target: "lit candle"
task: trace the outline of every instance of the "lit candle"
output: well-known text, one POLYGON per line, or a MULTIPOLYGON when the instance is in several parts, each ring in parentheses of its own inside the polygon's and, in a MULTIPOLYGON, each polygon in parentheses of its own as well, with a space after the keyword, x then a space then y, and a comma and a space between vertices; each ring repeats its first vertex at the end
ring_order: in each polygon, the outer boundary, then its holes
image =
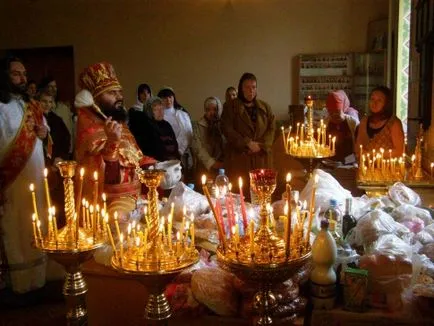
POLYGON ((313 217, 315 208, 315 195, 319 176, 317 175, 315 175, 314 180, 314 184, 312 188, 312 191, 310 205, 310 211, 309 222, 307 232, 306 245, 306 247, 307 249, 310 243, 310 234, 312 226, 313 217))
POLYGON ((31 192, 33 207, 35 215, 37 220, 39 220, 39 217, 36 202, 36 198, 34 184, 30 184, 29 188, 31 192))
POLYGON ((48 220, 48 239, 51 240, 51 238, 54 238, 54 233, 52 225, 53 222, 52 221, 51 209, 49 209, 48 220))
POLYGON ((47 203, 47 207, 50 208, 51 206, 51 201, 49 189, 48 180, 48 169, 46 168, 45 167, 43 172, 44 176, 44 181, 45 191, 47 203))
POLYGON ((99 231, 100 221, 99 222, 100 218, 100 207, 98 203, 95 208, 96 214, 95 223, 96 221, 96 232, 98 232, 99 231))
POLYGON ((284 128, 284 126, 281 126, 282 137, 285 151, 286 152, 288 151, 286 138, 284 128))
POLYGON ((195 247, 195 235, 194 220, 194 216, 192 213, 190 217, 191 223, 190 228, 191 244, 191 248, 194 249, 195 247))
POLYGON ((36 247, 38 244, 38 239, 36 227, 36 216, 33 212, 32 217, 33 232, 35 244, 36 247))
POLYGON ((335 149, 336 137, 335 135, 332 139, 332 145, 333 143, 332 150, 333 154, 335 151, 335 149))
POLYGON ((51 211, 53 218, 53 224, 54 234, 54 238, 56 243, 56 247, 57 247, 58 237, 58 230, 57 225, 56 210, 54 205, 51 209, 51 211))
POLYGON ((176 236, 177 241, 176 244, 176 255, 178 258, 181 254, 181 236, 179 231, 177 231, 176 236))
POLYGON ((232 191, 232 185, 230 182, 228 185, 228 195, 226 198, 226 204, 228 212, 228 218, 230 218, 232 224, 235 224, 235 216, 233 200, 232 191))
POLYGON ((87 229, 87 225, 86 212, 86 201, 83 197, 81 205, 82 211, 82 223, 84 228, 87 229))
MULTIPOLYGON (((40 240, 41 246, 43 246, 43 239, 41 231, 41 222, 38 218, 36 221, 36 223, 38 236, 40 240)), ((36 217, 37 219, 37 216, 36 217)))
POLYGON ((286 253, 287 257, 289 255, 290 245, 291 224, 291 187, 290 182, 292 178, 292 177, 291 173, 288 173, 286 177, 286 202, 285 207, 287 207, 287 212, 285 215, 288 217, 286 223, 287 221, 287 233, 284 240, 285 240, 286 244, 286 253))
POLYGON ((433 174, 434 162, 431 162, 430 167, 430 176, 432 180, 433 178, 433 174))
POLYGON ((298 137, 299 132, 300 122, 297 122, 296 128, 296 132, 295 136, 298 137))
MULTIPOLYGON (((84 168, 81 168, 80 171, 79 188, 79 189, 76 201, 75 202, 77 206, 76 210, 79 214, 80 212, 80 205, 83 205, 81 198, 82 196, 83 180, 85 171, 84 168)), ((85 217, 83 215, 82 219, 84 220, 85 217)))
POLYGON ((105 193, 102 193, 103 207, 104 211, 107 212, 107 204, 106 202, 107 198, 105 193))
POLYGON ((137 250, 136 255, 136 269, 139 270, 140 256, 140 237, 136 237, 135 242, 137 250))
POLYGON ((96 207, 98 200, 98 172, 96 171, 95 170, 93 176, 94 180, 93 201, 94 207, 96 207))
POLYGON ((93 205, 90 205, 89 207, 89 211, 90 215, 91 225, 93 236, 94 241, 95 243, 96 231, 95 225, 96 227, 95 218, 94 209, 93 205))
POLYGON ((172 250, 172 215, 171 212, 168 216, 167 230, 167 234, 169 249, 172 250))
MULTIPOLYGON (((289 230, 289 224, 287 220, 288 220, 288 204, 286 201, 284 208, 284 214, 283 218, 284 228, 284 239, 286 246, 287 247, 288 247, 287 242, 290 240, 289 235, 290 231, 289 230)), ((285 252, 288 254, 288 251, 285 252)))
POLYGON ((240 199, 241 213, 243 222, 243 226, 244 230, 246 230, 248 225, 246 208, 244 199, 243 190, 243 181, 241 177, 240 176, 238 180, 239 188, 240 199))
POLYGON ((220 239, 221 242, 224 250, 226 249, 226 244, 223 229, 222 231, 222 226, 219 220, 213 204, 208 190, 206 186, 206 176, 202 175, 201 179, 202 183, 202 188, 205 195, 207 199, 216 221, 217 226, 220 239))
POLYGON ((170 214, 172 217, 173 220, 174 216, 174 202, 172 202, 171 205, 170 214))
POLYGON ((91 217, 89 213, 90 208, 89 207, 89 203, 86 199, 85 203, 86 211, 86 217, 87 225, 88 229, 91 229, 92 226, 91 217))
POLYGON ((236 230, 235 226, 236 225, 232 226, 231 231, 232 237, 235 247, 236 249, 237 247, 237 243, 238 245, 236 234, 236 230))
POLYGON ((123 246, 124 236, 122 232, 119 238, 120 246, 120 256, 119 258, 121 267, 122 267, 123 257, 123 246))

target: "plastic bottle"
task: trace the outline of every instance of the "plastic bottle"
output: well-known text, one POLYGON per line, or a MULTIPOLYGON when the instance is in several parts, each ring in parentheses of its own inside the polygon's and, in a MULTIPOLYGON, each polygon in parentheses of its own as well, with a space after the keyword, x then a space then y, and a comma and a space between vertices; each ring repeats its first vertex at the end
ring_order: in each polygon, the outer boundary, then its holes
POLYGON ((314 241, 312 247, 312 253, 313 269, 310 276, 311 286, 311 298, 314 309, 333 309, 336 298, 336 274, 333 267, 336 261, 337 255, 337 247, 334 239, 328 230, 329 222, 328 220, 321 220, 321 229, 314 241))
POLYGON ((342 213, 338 207, 337 202, 335 199, 330 199, 328 209, 325 211, 324 216, 327 220, 334 220, 337 222, 337 226, 341 225, 342 219, 342 213))
POLYGON ((219 173, 216 178, 214 183, 216 187, 217 187, 219 192, 219 196, 221 197, 225 196, 228 190, 229 180, 227 176, 225 174, 225 170, 223 169, 219 169, 219 173))
POLYGON ((352 205, 352 198, 346 198, 345 205, 345 213, 342 218, 342 229, 343 237, 345 238, 350 230, 356 226, 357 222, 355 218, 351 213, 352 205))

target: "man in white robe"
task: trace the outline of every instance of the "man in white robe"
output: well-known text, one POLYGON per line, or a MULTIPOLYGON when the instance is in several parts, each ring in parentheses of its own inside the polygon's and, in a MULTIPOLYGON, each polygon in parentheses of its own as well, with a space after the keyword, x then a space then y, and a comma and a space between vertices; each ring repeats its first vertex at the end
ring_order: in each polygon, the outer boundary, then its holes
POLYGON ((18 58, 7 59, 1 68, 0 85, 0 237, 1 263, 4 277, 6 270, 7 282, 15 293, 23 293, 43 287, 45 283, 46 263, 46 258, 39 250, 32 247, 33 236, 32 223, 33 206, 29 186, 30 182, 35 185, 38 209, 42 221, 46 218, 43 185, 44 156, 42 139, 46 138, 48 129, 43 118, 38 112, 39 106, 35 101, 28 102, 25 93, 27 80, 25 67, 18 58))

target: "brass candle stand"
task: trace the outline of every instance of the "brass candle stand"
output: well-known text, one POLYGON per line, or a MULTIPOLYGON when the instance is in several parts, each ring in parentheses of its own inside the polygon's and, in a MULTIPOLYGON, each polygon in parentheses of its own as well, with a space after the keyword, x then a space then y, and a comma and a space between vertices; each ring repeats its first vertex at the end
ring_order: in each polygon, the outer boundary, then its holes
MULTIPOLYGON (((46 254, 50 258, 54 260, 63 266, 66 272, 65 281, 63 288, 63 294, 65 298, 67 309, 67 325, 82 325, 87 324, 86 294, 88 290, 85 280, 81 272, 81 264, 92 258, 95 250, 103 245, 106 234, 100 229, 89 227, 83 222, 81 227, 79 220, 79 210, 76 210, 74 194, 74 184, 72 180, 75 174, 76 162, 72 161, 58 162, 57 166, 63 179, 65 200, 65 210, 66 224, 63 228, 58 230, 55 214, 55 208, 51 206, 48 210, 48 233, 42 234, 41 230, 41 221, 35 205, 36 201, 33 184, 31 188, 35 211, 33 218, 34 246, 46 254)), ((48 187, 48 183, 46 183, 47 202, 50 203, 48 187)), ((93 216, 93 225, 96 225, 95 217, 97 216, 93 216)), ((82 216, 84 222, 86 217, 82 216)))
POLYGON ((144 170, 137 168, 136 170, 140 181, 148 187, 148 201, 149 205, 148 214, 145 218, 146 224, 144 231, 136 231, 134 235, 125 237, 121 233, 119 246, 114 247, 114 254, 111 261, 113 268, 138 280, 146 286, 150 291, 145 310, 145 319, 160 321, 169 319, 172 313, 170 306, 164 294, 165 286, 176 276, 187 268, 198 262, 199 256, 194 244, 194 224, 184 220, 180 232, 176 232, 176 241, 172 235, 172 218, 167 219, 167 224, 159 217, 158 206, 158 194, 156 189, 160 183, 165 171, 156 169, 144 170))
POLYGON ((387 186, 391 185, 396 182, 403 182, 406 186, 419 188, 429 188, 433 186, 432 163, 431 166, 431 173, 429 174, 422 169, 422 155, 423 131, 421 126, 417 139, 414 153, 410 158, 405 152, 399 157, 392 157, 392 150, 383 148, 375 149, 369 152, 363 152, 363 146, 360 146, 359 158, 358 183, 358 187, 365 190, 369 195, 374 196, 384 194, 387 190, 387 186))
POLYGON ((277 304, 276 299, 271 290, 272 285, 282 282, 288 279, 309 261, 311 255, 310 246, 307 242, 303 241, 299 234, 289 232, 287 238, 277 234, 276 229, 270 226, 270 214, 267 206, 276 187, 276 173, 272 170, 263 169, 250 171, 251 187, 258 197, 260 204, 260 224, 255 232, 252 220, 247 233, 241 237, 237 234, 233 234, 229 241, 221 242, 217 250, 218 263, 222 268, 235 274, 245 281, 258 283, 260 289, 254 296, 254 307, 259 314, 257 325, 272 325, 272 313, 277 304), (285 246, 289 240, 292 246, 285 246))
POLYGON ((317 128, 315 138, 315 131, 313 123, 313 100, 311 96, 305 97, 305 104, 307 107, 307 124, 303 121, 302 123, 298 122, 296 131, 294 136, 291 136, 292 126, 290 126, 287 130, 282 126, 281 128, 285 153, 295 158, 309 161, 309 178, 312 174, 313 168, 313 161, 331 157, 335 155, 335 147, 336 137, 327 136, 326 130, 327 128, 321 119, 320 128, 317 128))

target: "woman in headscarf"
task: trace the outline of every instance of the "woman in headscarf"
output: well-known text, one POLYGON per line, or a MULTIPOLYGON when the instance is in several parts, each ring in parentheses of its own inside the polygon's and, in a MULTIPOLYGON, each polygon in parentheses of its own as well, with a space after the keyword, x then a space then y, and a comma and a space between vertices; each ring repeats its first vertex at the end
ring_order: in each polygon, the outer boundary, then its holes
POLYGON ((257 99, 257 78, 251 73, 244 73, 239 81, 237 98, 229 102, 225 103, 222 116, 222 121, 221 126, 227 142, 225 148, 225 157, 224 164, 228 175, 231 180, 237 180, 240 175, 244 178, 244 183, 249 181, 249 170, 260 168, 273 168, 272 155, 272 147, 275 130, 275 118, 269 105, 264 101, 257 99))
POLYGON ((359 116, 359 112, 354 108, 350 106, 350 102, 348 97, 345 91, 343 90, 336 90, 330 93, 329 92, 328 98, 333 97, 334 101, 338 103, 342 107, 343 111, 343 113, 352 117, 359 123, 360 121, 359 116))
POLYGON ((145 103, 142 119, 140 119, 137 115, 135 121, 131 121, 131 131, 135 137, 138 145, 144 154, 153 157, 159 161, 164 161, 176 159, 180 160, 180 156, 176 139, 175 134, 170 124, 164 120, 164 110, 162 100, 157 97, 153 97, 145 103))
POLYGON ((404 150, 404 136, 402 124, 400 119, 393 115, 393 103, 391 90, 383 85, 375 88, 371 91, 369 104, 370 110, 370 114, 362 119, 358 128, 355 151, 359 154, 361 144, 363 147, 363 151, 369 152, 375 149, 378 151, 382 148, 387 152, 391 149, 391 157, 398 157, 402 155, 404 150))
POLYGON ((204 115, 194 126, 194 136, 192 146, 193 151, 197 159, 196 175, 200 176, 204 173, 211 173, 214 177, 217 173, 218 169, 223 168, 223 153, 224 138, 220 126, 220 118, 222 111, 222 105, 220 101, 217 97, 208 97, 204 103, 204 115))
POLYGON ((158 96, 162 101, 164 109, 164 118, 172 127, 178 143, 178 149, 185 172, 188 173, 193 166, 193 162, 190 148, 193 136, 192 124, 189 115, 185 109, 180 105, 176 99, 174 91, 170 88, 164 88, 159 91, 158 96))

